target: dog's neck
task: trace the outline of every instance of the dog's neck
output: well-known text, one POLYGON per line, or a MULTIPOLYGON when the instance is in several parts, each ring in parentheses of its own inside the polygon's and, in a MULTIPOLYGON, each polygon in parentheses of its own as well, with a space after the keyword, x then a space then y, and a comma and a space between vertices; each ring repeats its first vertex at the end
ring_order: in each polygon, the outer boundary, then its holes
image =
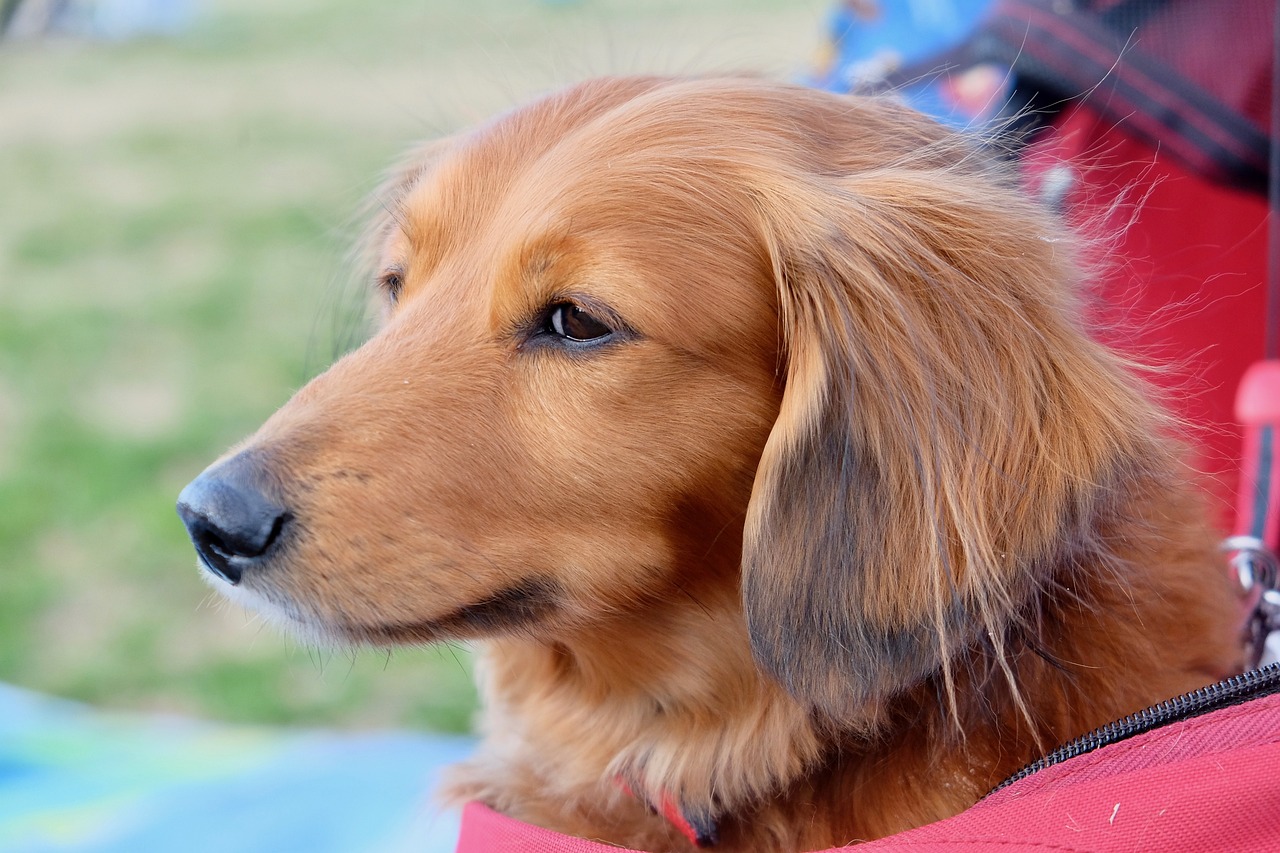
POLYGON ((526 811, 526 799, 536 788, 535 800, 600 809, 602 802, 614 803, 622 812, 638 810, 646 823, 652 820, 643 805, 656 806, 666 800, 690 816, 716 818, 774 794, 808 771, 820 756, 823 744, 811 716, 788 694, 759 671, 752 659, 741 606, 733 586, 721 584, 675 596, 662 606, 645 608, 641 617, 621 616, 581 637, 554 644, 515 639, 493 640, 481 645, 477 670, 486 705, 482 753, 458 774, 454 795, 482 798, 515 817, 526 811), (526 767, 539 778, 525 789, 512 767, 526 767), (500 785, 482 781, 490 767, 504 776, 500 785))
POLYGON ((579 643, 546 644, 522 640, 490 640, 480 648, 478 675, 486 703, 480 754, 456 770, 446 792, 457 800, 479 799, 508 815, 576 835, 599 838, 604 826, 617 833, 604 840, 649 850, 690 849, 672 814, 660 814, 669 805, 690 821, 719 826, 724 843, 718 849, 784 850, 827 837, 831 815, 849 812, 849 802, 862 801, 870 807, 856 823, 879 834, 904 827, 887 821, 925 822, 946 813, 953 799, 974 799, 998 780, 972 773, 963 749, 954 751, 957 767, 939 766, 931 746, 946 725, 938 697, 904 696, 904 703, 938 711, 887 738, 834 733, 761 671, 751 658, 741 606, 734 598, 706 596, 644 611, 644 618, 620 618, 605 638, 597 634, 579 643), (915 774, 886 779, 877 762, 862 761, 870 748, 900 754, 900 762, 920 761, 915 774), (878 800, 917 800, 918 816, 899 806, 875 815, 878 800), (947 790, 909 794, 905 790, 945 776, 947 790), (798 826, 792 813, 795 803, 807 803, 808 825, 798 826))

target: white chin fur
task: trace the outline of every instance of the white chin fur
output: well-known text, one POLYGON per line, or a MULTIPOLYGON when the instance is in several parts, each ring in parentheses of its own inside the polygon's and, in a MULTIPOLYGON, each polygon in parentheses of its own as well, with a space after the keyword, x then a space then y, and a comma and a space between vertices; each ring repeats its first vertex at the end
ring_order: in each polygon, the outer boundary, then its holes
POLYGON ((297 609, 283 607, 242 584, 231 585, 201 567, 202 577, 217 593, 232 604, 258 616, 273 627, 305 644, 326 647, 350 647, 356 643, 352 639, 330 630, 319 618, 301 613, 297 609))

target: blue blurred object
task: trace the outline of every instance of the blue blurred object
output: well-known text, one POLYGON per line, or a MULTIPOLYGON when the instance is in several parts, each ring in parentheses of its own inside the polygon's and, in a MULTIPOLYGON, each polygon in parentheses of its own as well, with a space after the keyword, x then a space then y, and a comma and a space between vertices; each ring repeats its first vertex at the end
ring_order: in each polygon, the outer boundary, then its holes
POLYGON ((174 718, 116 715, 0 685, 0 849, 12 853, 158 853, 162 851, 237 853, 304 851, 308 853, 453 853, 458 831, 458 815, 435 807, 430 798, 443 766, 467 756, 474 743, 464 738, 403 733, 357 734, 219 725, 174 718))
POLYGON ((169 37, 178 35, 190 26, 195 14, 196 0, 0 0, 0 35, 12 39, 32 39, 54 36, 119 40, 143 37, 169 37))
POLYGON ((878 89, 908 69, 922 69, 918 81, 910 77, 891 87, 910 105, 951 124, 964 127, 983 121, 999 109, 1007 69, 991 67, 947 69, 934 73, 931 61, 960 46, 974 30, 993 0, 842 0, 831 11, 825 29, 826 37, 812 72, 803 79, 805 84, 840 93, 878 89))
POLYGON ((97 0, 92 5, 92 31, 99 37, 118 40, 142 36, 173 36, 183 31, 190 25, 193 14, 193 0, 97 0))

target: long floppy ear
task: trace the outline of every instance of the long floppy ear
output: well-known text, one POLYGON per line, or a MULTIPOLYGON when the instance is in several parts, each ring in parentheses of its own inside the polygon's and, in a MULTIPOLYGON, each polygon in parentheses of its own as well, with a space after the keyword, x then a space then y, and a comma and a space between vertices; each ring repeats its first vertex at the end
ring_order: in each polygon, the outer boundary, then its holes
POLYGON ((1003 644, 1007 630, 1048 575, 1090 536, 1115 478, 1135 455, 1155 417, 1113 360, 1083 334, 1072 294, 1076 276, 1070 249, 1056 224, 968 152, 932 153, 837 177, 816 168, 775 180, 761 196, 762 219, 777 286, 787 363, 782 407, 758 469, 744 537, 743 594, 754 651, 761 665, 810 707, 835 719, 869 722, 882 701, 936 673, 953 688, 952 662, 959 651, 981 641, 1011 679, 1003 644))

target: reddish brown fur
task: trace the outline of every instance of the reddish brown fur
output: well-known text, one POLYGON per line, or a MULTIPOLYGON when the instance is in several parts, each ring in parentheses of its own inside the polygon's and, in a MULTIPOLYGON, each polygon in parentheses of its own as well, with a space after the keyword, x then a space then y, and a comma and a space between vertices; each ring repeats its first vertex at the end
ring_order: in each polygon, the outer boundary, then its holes
POLYGON ((724 850, 802 850, 880 836, 956 813, 1042 750, 1143 706, 1203 684, 1235 667, 1231 600, 1197 499, 1160 415, 1121 366, 1081 330, 1072 243, 1048 214, 1021 197, 975 147, 901 107, 754 81, 626 79, 587 83, 419 152, 388 186, 374 244, 379 270, 400 270, 404 287, 378 335, 298 393, 246 446, 295 519, 283 557, 230 592, 312 636, 360 643, 476 639, 485 708, 479 754, 455 772, 448 793, 554 829, 650 850, 686 850, 688 843, 615 783, 718 815, 724 850), (569 298, 628 326, 626 339, 584 353, 533 344, 529 330, 548 304, 569 298))

